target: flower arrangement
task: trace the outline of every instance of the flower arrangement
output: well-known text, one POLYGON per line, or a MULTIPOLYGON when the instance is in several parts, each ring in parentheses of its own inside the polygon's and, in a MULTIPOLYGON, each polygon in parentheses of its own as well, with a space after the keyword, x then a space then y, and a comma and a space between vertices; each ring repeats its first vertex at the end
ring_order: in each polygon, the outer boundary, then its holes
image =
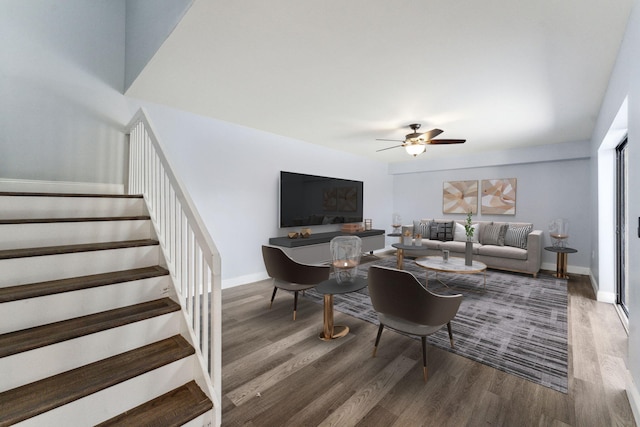
POLYGON ((472 212, 470 211, 467 215, 467 217, 464 226, 467 239, 467 241, 472 241, 473 236, 475 231, 473 226, 472 225, 472 212))

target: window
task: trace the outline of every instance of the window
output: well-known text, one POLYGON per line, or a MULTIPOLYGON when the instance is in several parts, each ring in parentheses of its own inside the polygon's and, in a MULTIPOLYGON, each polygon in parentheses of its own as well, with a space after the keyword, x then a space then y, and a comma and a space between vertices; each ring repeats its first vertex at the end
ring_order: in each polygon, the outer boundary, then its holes
POLYGON ((626 153, 627 143, 627 137, 616 147, 616 280, 617 302, 628 317, 629 313, 627 303, 629 299, 628 288, 628 274, 627 270, 628 260, 628 241, 627 226, 628 222, 627 207, 627 157, 626 153))

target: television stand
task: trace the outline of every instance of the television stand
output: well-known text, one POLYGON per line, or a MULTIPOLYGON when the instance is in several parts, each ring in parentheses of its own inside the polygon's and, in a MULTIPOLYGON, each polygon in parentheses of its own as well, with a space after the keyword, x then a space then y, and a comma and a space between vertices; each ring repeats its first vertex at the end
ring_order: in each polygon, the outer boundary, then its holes
POLYGON ((331 261, 330 242, 334 237, 341 236, 357 236, 362 239, 362 252, 372 252, 375 250, 384 249, 385 245, 385 231, 373 229, 358 232, 348 233, 340 231, 319 233, 316 233, 306 238, 299 237, 295 239, 291 239, 287 237, 271 237, 268 244, 281 247, 290 257, 299 262, 304 263, 318 263, 331 261))

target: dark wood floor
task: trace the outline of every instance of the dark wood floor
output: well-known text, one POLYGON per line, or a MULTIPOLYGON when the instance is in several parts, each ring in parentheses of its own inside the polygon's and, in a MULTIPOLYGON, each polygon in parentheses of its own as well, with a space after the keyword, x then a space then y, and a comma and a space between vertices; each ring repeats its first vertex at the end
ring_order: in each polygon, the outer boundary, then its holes
POLYGON ((540 386, 434 347, 429 347, 429 382, 422 382, 420 342, 385 330, 376 358, 370 358, 377 326, 340 313, 335 314, 336 324, 347 324, 352 330, 347 337, 331 342, 318 340, 322 322, 322 306, 300 298, 297 321, 292 320, 293 297, 283 292, 277 296, 272 309, 267 309, 272 287, 268 281, 223 290, 223 426, 427 426, 635 426, 625 390, 627 350, 627 337, 613 305, 596 302, 587 276, 572 276, 569 282, 569 393, 565 394, 540 386))

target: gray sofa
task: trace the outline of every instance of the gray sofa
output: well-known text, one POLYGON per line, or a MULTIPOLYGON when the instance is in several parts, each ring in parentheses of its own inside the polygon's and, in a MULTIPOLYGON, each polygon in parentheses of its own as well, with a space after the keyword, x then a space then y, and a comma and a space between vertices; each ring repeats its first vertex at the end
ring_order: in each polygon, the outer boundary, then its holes
MULTIPOLYGON (((532 223, 480 221, 471 221, 476 226, 473 238, 473 259, 484 263, 490 268, 532 274, 536 278, 541 266, 543 238, 541 230, 534 230, 532 223)), ((450 256, 464 257, 466 241, 466 236, 464 232, 464 220, 455 220, 439 219, 428 220, 424 219, 402 227, 403 233, 408 232, 414 237, 419 233, 422 237, 422 245, 427 247, 427 255, 442 255, 442 250, 447 248, 450 252, 450 256)), ((424 251, 414 253, 410 250, 405 250, 405 256, 424 256, 424 251)))

